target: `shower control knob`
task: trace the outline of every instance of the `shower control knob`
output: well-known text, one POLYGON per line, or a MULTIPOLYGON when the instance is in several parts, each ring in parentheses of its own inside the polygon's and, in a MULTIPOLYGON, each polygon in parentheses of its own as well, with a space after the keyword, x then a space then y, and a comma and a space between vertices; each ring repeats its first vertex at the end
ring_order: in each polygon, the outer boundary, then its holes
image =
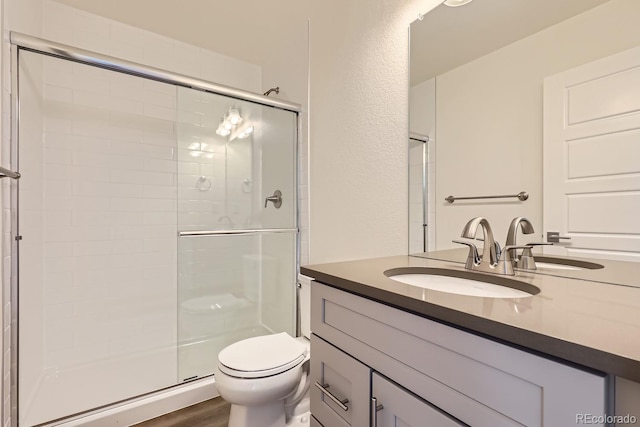
POLYGON ((273 195, 265 198, 265 202, 264 206, 266 209, 268 202, 272 202, 274 207, 277 209, 281 207, 282 203, 282 194, 280 190, 276 190, 273 195))

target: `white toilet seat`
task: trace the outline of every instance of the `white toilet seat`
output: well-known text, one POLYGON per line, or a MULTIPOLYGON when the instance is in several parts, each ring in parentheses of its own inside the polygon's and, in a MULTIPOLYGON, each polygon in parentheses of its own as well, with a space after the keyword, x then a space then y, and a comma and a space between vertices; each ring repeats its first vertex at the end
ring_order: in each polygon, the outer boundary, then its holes
POLYGON ((238 378, 262 378, 277 375, 290 369, 305 361, 307 350, 305 345, 285 333, 275 334, 251 338, 232 344, 221 351, 218 356, 218 367, 220 371, 230 376, 238 378))
POLYGON ((255 378, 263 378, 276 375, 286 371, 296 366, 302 362, 306 357, 302 355, 296 359, 284 365, 279 366, 268 370, 250 371, 235 370, 220 363, 219 366, 220 371, 230 376, 238 378, 244 378, 248 379, 255 378))

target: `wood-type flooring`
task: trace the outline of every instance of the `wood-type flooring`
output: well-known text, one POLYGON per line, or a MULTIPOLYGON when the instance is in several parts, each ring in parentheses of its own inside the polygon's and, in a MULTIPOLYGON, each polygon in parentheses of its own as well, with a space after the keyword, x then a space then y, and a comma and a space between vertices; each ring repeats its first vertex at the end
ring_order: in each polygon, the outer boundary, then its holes
POLYGON ((219 397, 161 416, 135 425, 135 427, 227 427, 230 408, 230 404, 219 397))

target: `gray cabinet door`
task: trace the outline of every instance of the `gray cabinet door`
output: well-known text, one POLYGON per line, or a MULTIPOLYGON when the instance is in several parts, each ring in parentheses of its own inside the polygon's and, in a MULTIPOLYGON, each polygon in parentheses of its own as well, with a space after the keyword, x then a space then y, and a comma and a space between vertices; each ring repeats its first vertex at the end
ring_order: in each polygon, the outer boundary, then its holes
POLYGON ((378 374, 374 372, 372 378, 373 385, 372 392, 372 423, 372 427, 459 427, 466 426, 427 402, 421 399, 378 374), (374 406, 378 406, 374 416, 374 406))
POLYGON ((313 334, 311 340, 311 412, 323 426, 344 427, 349 426, 360 427, 369 425, 370 377, 370 368, 313 334))
POLYGON ((401 386, 465 423, 478 427, 513 426, 566 426, 575 424, 576 414, 605 414, 607 383, 605 376, 560 363, 375 302, 337 289, 315 282, 312 286, 312 331, 324 339, 401 386))

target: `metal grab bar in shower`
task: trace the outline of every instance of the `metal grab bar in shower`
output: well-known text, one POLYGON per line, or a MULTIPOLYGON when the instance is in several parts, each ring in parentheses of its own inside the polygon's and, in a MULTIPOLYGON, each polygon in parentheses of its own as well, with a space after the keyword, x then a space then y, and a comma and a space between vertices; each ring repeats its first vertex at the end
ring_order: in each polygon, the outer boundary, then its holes
POLYGON ((22 176, 19 172, 15 172, 7 169, 3 167, 0 167, 0 179, 8 177, 9 178, 18 179, 22 176))
POLYGON ((519 193, 514 195, 508 195, 486 196, 482 196, 460 197, 455 197, 451 195, 445 198, 448 203, 452 203, 457 200, 462 200, 485 199, 508 198, 517 198, 521 201, 527 200, 529 196, 527 192, 523 191, 519 193))
POLYGON ((205 236, 228 235, 251 235, 271 233, 287 233, 296 232, 299 230, 296 228, 284 228, 282 229, 249 229, 227 230, 218 230, 196 231, 181 231, 178 233, 179 237, 192 237, 205 236))

